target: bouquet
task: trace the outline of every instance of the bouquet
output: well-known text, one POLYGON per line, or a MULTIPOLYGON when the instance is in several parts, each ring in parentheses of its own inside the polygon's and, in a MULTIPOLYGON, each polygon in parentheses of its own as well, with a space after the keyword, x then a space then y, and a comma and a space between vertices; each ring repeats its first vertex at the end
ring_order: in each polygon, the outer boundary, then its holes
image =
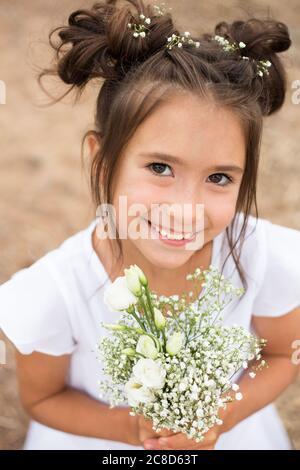
POLYGON ((175 433, 180 432, 199 442, 204 439, 204 434, 213 426, 223 424, 218 414, 220 408, 225 408, 228 402, 242 399, 238 384, 233 383, 233 378, 238 371, 249 368, 249 361, 260 361, 249 374, 254 379, 255 371, 267 364, 261 358, 261 351, 266 341, 258 338, 239 325, 225 326, 221 315, 226 305, 236 296, 240 296, 244 292, 244 288, 236 288, 211 264, 208 270, 201 271, 199 267, 185 278, 193 283, 196 290, 200 284, 204 292, 197 296, 195 301, 189 301, 194 294, 193 290, 186 292, 182 295, 160 296, 150 290, 146 276, 137 265, 132 265, 124 271, 125 275, 117 278, 104 292, 104 302, 111 311, 120 312, 119 321, 114 324, 101 324, 110 332, 101 339, 99 346, 100 357, 107 380, 100 382, 100 396, 108 401, 111 408, 125 402, 131 407, 130 415, 140 414, 153 421, 153 429, 158 432, 163 428, 169 429, 175 433))

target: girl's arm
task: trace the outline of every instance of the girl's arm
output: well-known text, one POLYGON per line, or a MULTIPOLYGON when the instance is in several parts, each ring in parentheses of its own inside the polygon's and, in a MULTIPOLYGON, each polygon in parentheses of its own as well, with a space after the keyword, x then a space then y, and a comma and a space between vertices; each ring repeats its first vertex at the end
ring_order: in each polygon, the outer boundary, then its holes
POLYGON ((299 368, 298 361, 292 361, 293 354, 297 357, 293 344, 296 340, 300 340, 300 307, 280 317, 259 317, 253 316, 253 325, 259 337, 267 339, 268 343, 264 349, 263 356, 269 367, 259 371, 254 379, 250 378, 246 370, 239 382, 240 391, 243 395, 243 399, 228 404, 226 410, 220 410, 220 416, 223 421, 223 425, 212 428, 206 435, 205 440, 198 444, 186 438, 184 434, 179 434, 163 439, 149 439, 144 442, 146 448, 158 449, 206 449, 210 450, 214 448, 216 441, 221 434, 228 431, 241 421, 273 401, 296 379, 299 368))
POLYGON ((21 402, 28 414, 35 420, 47 426, 72 434, 96 438, 119 441, 133 445, 140 445, 137 420, 129 415, 129 409, 118 407, 113 409, 81 391, 66 386, 66 377, 69 370, 70 355, 53 356, 35 352, 29 355, 22 355, 16 350, 17 373, 19 384, 21 402))

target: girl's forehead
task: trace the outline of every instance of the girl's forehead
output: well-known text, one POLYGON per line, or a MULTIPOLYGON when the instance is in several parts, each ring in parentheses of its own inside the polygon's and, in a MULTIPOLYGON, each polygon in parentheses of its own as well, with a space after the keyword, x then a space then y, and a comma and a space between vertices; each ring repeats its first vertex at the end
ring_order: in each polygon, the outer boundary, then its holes
POLYGON ((148 117, 137 129, 128 146, 131 154, 142 155, 159 153, 177 156, 186 159, 199 159, 200 154, 206 158, 214 156, 216 159, 221 158, 221 160, 230 155, 230 160, 237 160, 241 162, 245 149, 245 141, 242 124, 234 112, 224 108, 212 106, 204 101, 189 100, 190 106, 183 106, 184 100, 181 100, 181 107, 179 102, 165 103, 148 117))
POLYGON ((217 134, 229 139, 232 134, 243 134, 243 127, 238 115, 232 109, 220 106, 206 99, 191 95, 187 95, 173 98, 160 104, 140 125, 136 132, 136 138, 142 138, 141 134, 143 134, 143 139, 148 138, 154 139, 158 138, 161 140, 168 137, 175 138, 183 134, 188 135, 195 134, 202 138, 206 136, 215 138, 217 134))

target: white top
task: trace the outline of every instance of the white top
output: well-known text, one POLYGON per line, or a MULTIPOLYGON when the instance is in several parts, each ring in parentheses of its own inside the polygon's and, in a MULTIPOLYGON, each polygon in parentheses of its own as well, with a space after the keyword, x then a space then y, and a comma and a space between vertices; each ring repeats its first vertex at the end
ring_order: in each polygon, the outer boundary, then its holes
MULTIPOLYGON (((101 335, 108 333, 100 325, 101 321, 110 323, 118 320, 118 313, 112 314, 103 302, 103 289, 98 289, 103 283, 104 287, 112 283, 92 245, 92 232, 98 220, 94 219, 87 228, 66 239, 59 247, 49 252, 30 266, 17 272, 6 282, 0 286, 0 327, 21 353, 29 354, 33 351, 54 355, 71 354, 69 385, 87 393, 99 400, 98 382, 101 378, 101 365, 97 356, 97 347, 101 335)), ((250 215, 241 261, 247 275, 248 289, 243 298, 235 299, 224 310, 224 320, 226 324, 237 324, 249 329, 252 315, 263 316, 278 316, 286 314, 300 305, 300 231, 274 224, 264 219, 259 219, 255 228, 256 219, 250 215)), ((228 432, 220 436, 215 449, 289 449, 290 442, 272 403, 241 422, 228 432)), ((143 449, 119 442, 74 435, 53 429, 32 420, 23 449, 143 449)), ((212 264, 220 269, 229 249, 224 231, 213 240, 212 264)), ((225 266, 224 274, 237 288, 242 286, 231 256, 225 266)), ((240 214, 237 221, 240 228, 242 219, 240 214)))

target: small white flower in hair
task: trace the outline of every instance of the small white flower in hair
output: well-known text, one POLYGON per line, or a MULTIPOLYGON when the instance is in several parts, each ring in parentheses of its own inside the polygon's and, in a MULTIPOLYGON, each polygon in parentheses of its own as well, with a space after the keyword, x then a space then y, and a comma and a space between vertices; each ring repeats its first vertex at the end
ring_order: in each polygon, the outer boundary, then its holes
POLYGON ((144 25, 146 24, 148 25, 152 24, 151 23, 151 18, 145 18, 147 17, 143 14, 141 14, 140 13, 139 18, 144 21, 145 24, 144 24, 130 23, 127 24, 128 28, 133 30, 133 36, 136 38, 140 37, 144 38, 146 36, 147 30, 149 33, 149 28, 148 28, 144 25))
POLYGON ((257 75, 261 76, 261 78, 264 74, 269 75, 269 71, 268 68, 271 67, 272 63, 268 60, 259 60, 261 61, 257 61, 257 75))
POLYGON ((174 46, 181 48, 183 47, 183 43, 186 43, 194 46, 198 48, 200 46, 200 42, 199 41, 195 41, 190 37, 191 33, 187 31, 181 36, 173 33, 170 37, 167 38, 167 48, 171 50, 174 46))
MULTIPOLYGON (((229 52, 235 51, 246 48, 246 44, 242 41, 241 40, 238 44, 234 43, 230 43, 227 39, 219 35, 216 35, 212 37, 215 40, 221 45, 224 51, 229 52)), ((261 77, 265 75, 269 75, 269 73, 268 68, 271 67, 272 63, 268 60, 261 60, 251 59, 253 63, 254 61, 256 64, 256 69, 257 67, 256 74, 261 77)), ((250 59, 250 58, 246 56, 244 54, 241 58, 244 60, 250 60, 250 59)))

